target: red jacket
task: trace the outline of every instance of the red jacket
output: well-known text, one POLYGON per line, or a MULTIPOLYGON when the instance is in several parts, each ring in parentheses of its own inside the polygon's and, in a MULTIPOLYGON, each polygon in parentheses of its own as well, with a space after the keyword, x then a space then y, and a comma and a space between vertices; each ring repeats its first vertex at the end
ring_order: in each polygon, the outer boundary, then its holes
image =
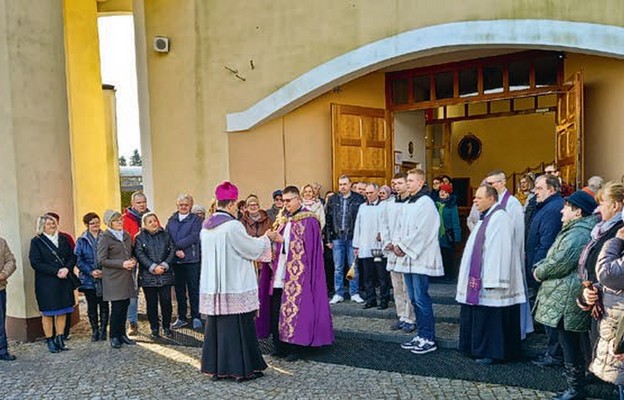
POLYGON ((123 228, 130 236, 134 245, 135 237, 139 232, 142 224, 141 218, 137 212, 131 208, 127 208, 124 212, 122 216, 123 220, 123 228))

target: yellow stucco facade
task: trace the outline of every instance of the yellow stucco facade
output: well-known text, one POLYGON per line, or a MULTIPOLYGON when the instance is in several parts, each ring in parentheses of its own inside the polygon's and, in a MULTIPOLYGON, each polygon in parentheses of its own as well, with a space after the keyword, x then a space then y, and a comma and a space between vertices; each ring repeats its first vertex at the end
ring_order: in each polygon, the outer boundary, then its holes
POLYGON ((79 234, 85 229, 81 217, 88 212, 94 211, 100 214, 108 208, 119 209, 120 203, 120 193, 116 137, 112 137, 112 124, 110 111, 107 113, 102 87, 97 24, 98 11, 96 2, 78 0, 63 0, 63 12, 66 62, 67 90, 72 157, 72 173, 74 184, 74 218, 75 232, 79 234))
MULTIPOLYGON (((170 209, 177 192, 189 189, 203 202, 210 200, 212 187, 222 179, 230 178, 240 184, 242 193, 258 193, 266 204, 273 189, 287 183, 299 184, 312 180, 320 181, 327 190, 331 184, 331 131, 329 104, 333 102, 353 105, 384 107, 383 71, 368 74, 341 86, 337 93, 328 90, 297 108, 245 132, 226 133, 226 115, 247 109, 298 77, 327 61, 372 42, 415 29, 457 21, 513 19, 546 19, 595 23, 620 27, 624 26, 624 4, 618 1, 606 1, 599 7, 583 1, 561 3, 537 1, 494 1, 484 0, 467 2, 445 1, 433 3, 425 1, 340 1, 290 2, 285 0, 269 1, 241 1, 185 2, 183 8, 163 0, 145 3, 146 35, 148 39, 157 34, 170 36, 173 50, 165 56, 148 51, 147 61, 150 84, 150 114, 154 155, 153 180, 155 209, 170 209), (170 149, 186 147, 184 162, 170 155, 170 149), (175 71, 176 79, 167 79, 175 71)), ((565 68, 584 67, 583 63, 575 63, 576 55, 569 55, 565 68)), ((592 150, 588 150, 586 163, 590 174, 598 161, 593 161, 592 150)), ((594 131, 589 116, 585 125, 588 133, 594 131)), ((612 168, 603 173, 617 175, 612 168)), ((616 112, 611 118, 619 120, 616 112)), ((598 67, 599 61, 590 61, 598 67)))

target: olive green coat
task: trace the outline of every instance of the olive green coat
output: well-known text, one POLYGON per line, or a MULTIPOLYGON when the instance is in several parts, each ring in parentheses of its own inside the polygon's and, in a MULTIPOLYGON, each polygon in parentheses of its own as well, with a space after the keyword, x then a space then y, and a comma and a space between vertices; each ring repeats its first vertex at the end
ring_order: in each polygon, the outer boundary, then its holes
POLYGON ((578 219, 564 225, 544 259, 536 264, 534 273, 538 280, 542 282, 537 296, 535 320, 544 325, 556 328, 563 317, 563 328, 568 331, 579 332, 589 331, 590 317, 589 313, 582 310, 576 305, 576 299, 582 290, 581 282, 577 272, 579 259, 584 248, 591 238, 591 231, 596 223, 595 217, 591 216, 578 219))

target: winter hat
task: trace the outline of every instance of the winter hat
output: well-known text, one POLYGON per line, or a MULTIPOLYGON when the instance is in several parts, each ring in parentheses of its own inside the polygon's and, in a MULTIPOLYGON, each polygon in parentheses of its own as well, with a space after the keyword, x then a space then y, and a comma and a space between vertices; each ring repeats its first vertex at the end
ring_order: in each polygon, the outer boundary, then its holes
POLYGON ((567 202, 582 210, 585 215, 591 215, 598 205, 593 197, 593 196, 582 190, 578 190, 571 195, 565 198, 567 202))
POLYGON ((282 196, 283 194, 282 190, 278 190, 280 189, 276 190, 275 190, 272 195, 272 199, 273 197, 274 201, 277 196, 282 196))
POLYGON ((237 187, 228 181, 224 181, 216 187, 215 192, 216 197, 218 201, 235 200, 238 198, 238 191, 237 187))
POLYGON ((451 184, 442 184, 439 186, 439 190, 442 191, 444 191, 448 193, 448 194, 452 194, 453 192, 453 188, 451 184))
POLYGON ((118 213, 120 212, 109 209, 104 212, 103 217, 103 222, 109 227, 112 220, 117 219, 122 217, 121 213, 118 213))

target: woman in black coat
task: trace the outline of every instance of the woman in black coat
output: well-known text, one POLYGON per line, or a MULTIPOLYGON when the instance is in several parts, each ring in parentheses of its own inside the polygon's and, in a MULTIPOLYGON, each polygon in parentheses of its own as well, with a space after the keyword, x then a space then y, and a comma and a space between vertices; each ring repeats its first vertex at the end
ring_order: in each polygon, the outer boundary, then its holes
POLYGON ((73 274, 73 270, 76 263, 76 258, 69 242, 64 235, 59 235, 56 219, 48 214, 44 214, 37 219, 37 234, 31 241, 29 255, 29 259, 32 267, 35 271, 35 293, 38 305, 42 315, 42 324, 48 348, 51 353, 57 353, 61 350, 68 350, 64 343, 62 333, 53 338, 53 331, 60 333, 64 332, 66 321, 66 314, 73 312, 74 298, 74 287, 69 274, 73 274))
POLYGON ((174 258, 175 246, 170 234, 162 228, 155 213, 148 212, 142 216, 142 229, 135 239, 135 255, 139 262, 139 286, 143 288, 146 301, 146 306, 151 329, 151 333, 154 338, 160 337, 159 326, 158 306, 159 302, 161 307, 163 331, 166 337, 172 337, 171 326, 172 307, 171 294, 171 288, 174 283, 174 274, 170 264, 174 258))

